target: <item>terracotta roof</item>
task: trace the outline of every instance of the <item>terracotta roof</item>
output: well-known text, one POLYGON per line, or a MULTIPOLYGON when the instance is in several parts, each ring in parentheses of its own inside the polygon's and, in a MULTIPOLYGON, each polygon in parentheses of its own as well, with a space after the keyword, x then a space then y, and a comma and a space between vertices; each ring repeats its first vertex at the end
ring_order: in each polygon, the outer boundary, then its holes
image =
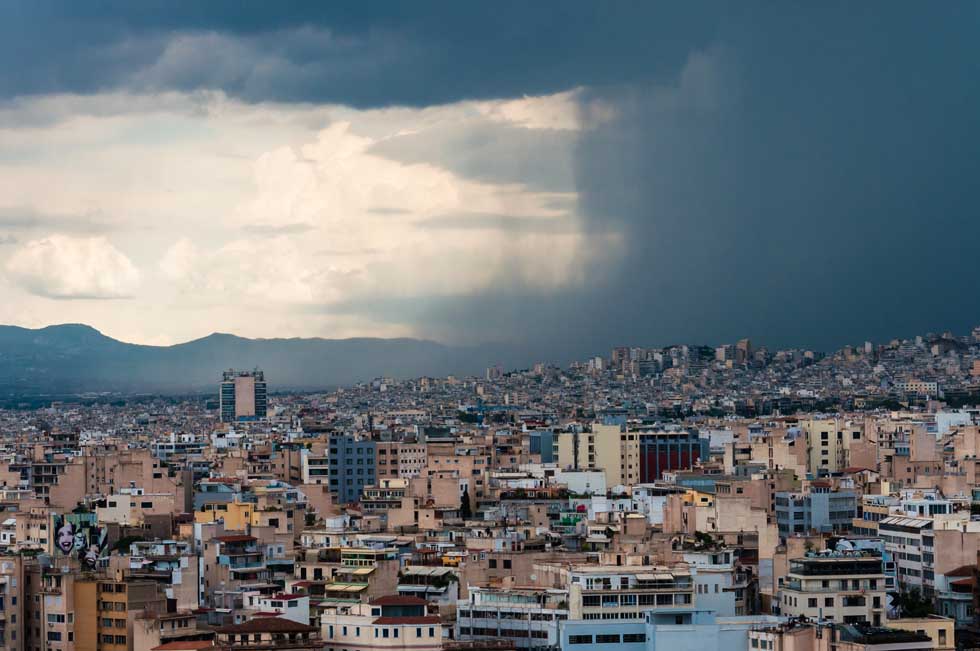
POLYGON ((255 537, 247 535, 224 535, 222 536, 218 536, 212 539, 222 543, 245 542, 250 542, 258 540, 255 537))
POLYGON ((423 606, 427 604, 426 600, 417 597, 396 595, 391 595, 387 596, 383 596, 370 601, 370 605, 387 606, 399 606, 412 605, 423 606))
POLYGON ((401 624, 406 625, 437 624, 441 622, 439 616, 405 616, 403 617, 382 617, 374 619, 373 624, 386 625, 396 625, 401 624))
POLYGON ((274 633, 291 633, 314 632, 319 630, 314 627, 278 617, 252 619, 240 624, 220 627, 215 629, 217 633, 224 634, 257 633, 269 632, 274 633))
POLYGON ((960 577, 965 576, 972 576, 975 566, 973 565, 964 565, 951 570, 946 571, 945 574, 948 576, 956 576, 960 577))
POLYGON ((166 643, 152 648, 152 651, 196 651, 203 649, 214 648, 213 640, 189 640, 187 641, 175 641, 166 643))

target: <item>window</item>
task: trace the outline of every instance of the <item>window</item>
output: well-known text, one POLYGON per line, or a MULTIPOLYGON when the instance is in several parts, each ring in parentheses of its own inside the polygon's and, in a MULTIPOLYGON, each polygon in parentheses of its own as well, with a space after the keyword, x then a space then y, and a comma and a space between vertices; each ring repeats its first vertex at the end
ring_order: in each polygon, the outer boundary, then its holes
POLYGON ((503 568, 506 569, 511 569, 512 567, 512 563, 511 559, 504 559, 503 562, 503 568))
POLYGON ((489 563, 489 568, 492 569, 496 569, 497 567, 497 563, 496 559, 491 559, 487 562, 489 563))
POLYGON ((815 608, 818 606, 818 602, 817 598, 809 598, 808 601, 808 607, 811 608, 815 608))
POLYGON ((623 634, 622 639, 622 643, 643 643, 646 641, 646 637, 644 633, 637 634, 623 634))
POLYGON ((593 644, 593 635, 569 635, 569 643, 574 645, 579 644, 593 644))
POLYGON ((604 643, 611 643, 616 644, 620 643, 620 634, 600 634, 595 636, 595 641, 597 644, 604 643))
POLYGON ((430 638, 435 637, 435 629, 434 627, 430 627, 429 630, 429 636, 430 638))

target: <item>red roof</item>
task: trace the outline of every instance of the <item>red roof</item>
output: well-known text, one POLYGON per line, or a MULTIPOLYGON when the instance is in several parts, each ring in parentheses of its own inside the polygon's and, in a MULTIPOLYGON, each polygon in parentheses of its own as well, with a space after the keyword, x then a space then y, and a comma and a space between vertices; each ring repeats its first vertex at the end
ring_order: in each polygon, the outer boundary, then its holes
POLYGON ((212 539, 214 540, 223 543, 246 542, 250 542, 258 540, 255 537, 247 535, 224 535, 222 536, 218 536, 212 539))
POLYGON ((426 600, 417 597, 396 595, 390 595, 388 596, 383 596, 375 599, 370 602, 370 605, 387 606, 399 606, 412 605, 423 606, 427 604, 426 600))
POLYGON ((439 616, 405 616, 403 617, 382 617, 374 619, 373 624, 388 625, 396 625, 401 624, 406 625, 437 624, 441 622, 439 616))
POLYGON ((307 597, 310 595, 300 594, 292 594, 280 593, 269 597, 269 599, 278 600, 290 600, 297 599, 303 597, 307 597))
POLYGON ((215 630, 218 634, 264 633, 310 633, 318 631, 318 628, 279 617, 271 617, 267 618, 255 618, 240 624, 220 627, 215 630))
POLYGON ((212 648, 214 645, 213 640, 189 640, 187 641, 176 641, 165 643, 159 646, 153 647, 151 651, 197 651, 201 649, 212 648))
POLYGON ((974 568, 976 566, 970 565, 964 565, 951 570, 944 572, 948 576, 968 576, 972 577, 974 568))

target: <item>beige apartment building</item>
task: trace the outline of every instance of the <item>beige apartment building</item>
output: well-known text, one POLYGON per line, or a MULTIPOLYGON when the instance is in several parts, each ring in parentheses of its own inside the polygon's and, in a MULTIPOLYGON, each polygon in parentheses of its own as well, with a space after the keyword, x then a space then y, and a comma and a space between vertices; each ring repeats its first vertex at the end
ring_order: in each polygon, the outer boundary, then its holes
POLYGON ((793 617, 803 616, 815 620, 849 624, 864 623, 879 627, 884 621, 887 602, 886 581, 881 558, 876 556, 829 553, 790 560, 789 570, 781 589, 779 602, 781 614, 793 617))

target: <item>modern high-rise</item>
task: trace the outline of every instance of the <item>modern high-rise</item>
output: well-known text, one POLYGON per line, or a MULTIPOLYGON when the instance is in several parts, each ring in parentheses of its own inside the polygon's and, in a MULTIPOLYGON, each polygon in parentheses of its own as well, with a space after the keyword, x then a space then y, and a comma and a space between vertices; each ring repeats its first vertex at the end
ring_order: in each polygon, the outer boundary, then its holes
POLYGON ((219 396, 221 422, 232 422, 244 420, 254 420, 264 418, 267 414, 267 392, 264 372, 258 369, 251 371, 237 371, 230 369, 223 373, 219 396))

